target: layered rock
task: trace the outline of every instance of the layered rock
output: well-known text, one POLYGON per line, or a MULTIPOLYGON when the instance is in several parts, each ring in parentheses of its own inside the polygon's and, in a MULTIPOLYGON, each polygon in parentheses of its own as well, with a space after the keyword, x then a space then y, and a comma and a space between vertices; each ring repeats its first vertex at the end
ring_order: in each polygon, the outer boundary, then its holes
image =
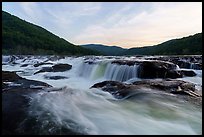
POLYGON ((104 81, 93 85, 91 88, 99 88, 104 91, 107 92, 111 93, 113 96, 119 99, 127 98, 130 97, 135 96, 139 93, 143 93, 154 94, 158 94, 171 95, 175 95, 172 97, 176 97, 183 100, 188 101, 199 106, 202 106, 202 92, 200 92, 195 88, 195 84, 188 82, 180 80, 167 79, 165 80, 147 80, 137 81, 131 84, 126 84, 121 82, 113 81, 104 81))

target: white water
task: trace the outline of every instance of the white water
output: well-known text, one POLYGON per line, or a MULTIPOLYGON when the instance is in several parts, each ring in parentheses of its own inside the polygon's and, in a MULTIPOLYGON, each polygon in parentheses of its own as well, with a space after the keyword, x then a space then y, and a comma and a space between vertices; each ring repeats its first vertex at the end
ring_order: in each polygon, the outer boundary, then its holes
MULTIPOLYGON (((53 62, 49 61, 55 64, 60 63, 67 63, 72 65, 72 69, 65 72, 57 72, 53 73, 49 72, 41 73, 34 75, 32 74, 45 66, 53 66, 49 65, 40 66, 36 68, 31 65, 24 68, 20 67, 22 63, 18 65, 3 65, 1 70, 12 71, 25 71, 23 72, 18 72, 19 75, 26 78, 45 82, 55 87, 67 87, 60 91, 48 92, 43 91, 38 94, 34 94, 30 103, 30 115, 38 117, 38 120, 43 121, 43 123, 50 122, 46 120, 45 115, 58 126, 64 126, 77 132, 85 134, 101 134, 105 135, 112 134, 155 134, 153 135, 162 134, 181 134, 185 135, 194 134, 202 134, 202 110, 184 102, 170 98, 164 98, 162 95, 142 94, 132 100, 117 100, 110 94, 99 89, 88 89, 94 84, 105 80, 130 81, 138 80, 137 75, 137 65, 131 67, 124 65, 118 65, 109 63, 112 59, 107 59, 102 56, 96 64, 90 65, 84 62, 83 57, 74 58, 70 57, 53 62), (45 79, 44 76, 65 76, 69 79, 53 80, 45 79)), ((202 85, 202 70, 197 72, 198 76, 192 78, 187 77, 181 79, 189 81, 202 85)), ((47 59, 45 58, 33 58, 24 62, 33 64, 34 62, 41 62, 47 59)))

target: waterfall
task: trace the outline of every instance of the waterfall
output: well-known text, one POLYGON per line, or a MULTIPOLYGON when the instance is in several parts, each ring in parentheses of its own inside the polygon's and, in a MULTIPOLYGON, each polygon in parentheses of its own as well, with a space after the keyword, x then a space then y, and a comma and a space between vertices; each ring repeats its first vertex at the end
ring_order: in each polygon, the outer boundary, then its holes
POLYGON ((199 69, 198 65, 195 63, 190 63, 190 68, 188 69, 199 69))
POLYGON ((109 80, 122 81, 122 82, 125 81, 129 80, 129 79, 138 77, 138 72, 137 74, 138 67, 139 65, 130 66, 126 65, 121 65, 113 64, 109 63, 106 69, 104 77, 109 80))
POLYGON ((79 76, 86 77, 84 78, 89 78, 91 74, 93 69, 96 65, 97 64, 91 64, 85 63, 83 62, 80 67, 79 74, 79 76))
POLYGON ((107 62, 102 62, 94 66, 93 70, 91 74, 91 79, 97 79, 103 77, 107 66, 107 62))
POLYGON ((93 80, 100 78, 102 78, 102 77, 108 80, 121 81, 121 82, 129 80, 129 79, 138 77, 138 66, 140 65, 135 65, 131 66, 125 65, 112 64, 111 62, 103 61, 101 62, 96 64, 82 63, 81 68, 80 66, 80 71, 79 75, 83 77, 92 79, 93 80))

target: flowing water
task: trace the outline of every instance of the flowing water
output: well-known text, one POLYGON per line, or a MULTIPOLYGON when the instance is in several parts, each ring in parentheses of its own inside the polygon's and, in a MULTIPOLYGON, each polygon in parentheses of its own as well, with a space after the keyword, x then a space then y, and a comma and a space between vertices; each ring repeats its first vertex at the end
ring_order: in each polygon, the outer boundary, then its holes
MULTIPOLYGON (((54 64, 63 63, 67 63, 72 65, 72 69, 64 72, 48 72, 33 74, 43 67, 53 65, 46 65, 35 67, 32 64, 45 61, 48 58, 40 56, 19 58, 14 61, 19 64, 13 64, 8 63, 10 60, 9 56, 3 56, 2 63, 2 70, 9 71, 18 71, 17 74, 22 77, 29 79, 46 82, 54 87, 61 88, 61 90, 48 92, 42 90, 39 94, 32 94, 29 109, 29 117, 35 117, 35 121, 40 121, 41 125, 35 128, 39 128, 40 132, 39 134, 55 134, 58 127, 62 127, 64 128, 80 134, 87 134, 114 135, 125 134, 129 135, 134 134, 152 134, 156 135, 163 134, 181 134, 185 135, 202 134, 202 108, 198 108, 189 103, 176 99, 172 97, 159 94, 148 94, 141 93, 131 99, 120 100, 115 98, 110 94, 99 89, 90 89, 90 87, 96 83, 106 80, 114 80, 128 83, 139 80, 137 71, 138 65, 131 66, 112 64, 110 63, 116 58, 106 57, 102 56, 90 63, 85 63, 85 57, 68 57, 55 61, 47 61, 54 64), (49 76, 64 76, 69 78, 56 80, 45 79, 49 76), (23 64, 31 64, 25 67, 19 67, 23 64), (48 123, 55 123, 52 125, 48 123)), ((202 70, 194 70, 198 75, 194 77, 188 77, 180 78, 183 80, 189 81, 195 83, 201 90, 202 84, 202 70)), ((136 59, 133 57, 117 57, 117 58, 129 60, 136 59)), ((56 134, 64 134, 61 131, 56 134)))

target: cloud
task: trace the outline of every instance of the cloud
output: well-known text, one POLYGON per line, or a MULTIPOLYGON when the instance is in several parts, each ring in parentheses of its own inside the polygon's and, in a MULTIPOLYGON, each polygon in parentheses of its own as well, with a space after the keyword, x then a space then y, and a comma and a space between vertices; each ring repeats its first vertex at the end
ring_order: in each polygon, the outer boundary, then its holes
POLYGON ((61 37, 63 37, 68 39, 69 40, 71 38, 67 38, 69 36, 70 32, 72 33, 77 26, 75 26, 77 18, 78 19, 84 17, 89 17, 95 15, 99 11, 101 7, 101 3, 88 2, 84 3, 76 2, 16 2, 12 3, 4 2, 4 9, 8 10, 8 12, 12 13, 17 16, 27 21, 43 27, 55 34, 61 37))
POLYGON ((127 47, 147 46, 161 43, 167 40, 190 35, 195 33, 202 32, 202 2, 163 2, 165 3, 159 2, 122 2, 112 3, 106 2, 102 3, 96 2, 12 2, 3 2, 2 8, 11 13, 27 21, 43 27, 55 34, 66 39, 71 42, 76 44, 97 43, 127 47))
POLYGON ((33 23, 38 24, 40 23, 42 18, 43 18, 43 14, 41 13, 44 13, 40 11, 42 10, 38 10, 39 8, 38 4, 35 2, 22 2, 18 3, 21 10, 17 12, 19 13, 17 14, 21 14, 19 15, 25 17, 23 18, 33 23))
POLYGON ((112 45, 117 45, 125 47, 147 46, 150 45, 158 44, 167 40, 174 38, 181 37, 203 31, 202 30, 202 3, 186 3, 160 3, 152 4, 151 12, 144 10, 142 12, 134 14, 134 10, 128 15, 124 17, 123 10, 118 11, 118 14, 111 15, 109 21, 112 20, 114 21, 114 25, 110 26, 109 28, 105 27, 104 23, 90 26, 84 30, 81 34, 76 37, 74 41, 80 44, 85 43, 100 43, 112 45))

